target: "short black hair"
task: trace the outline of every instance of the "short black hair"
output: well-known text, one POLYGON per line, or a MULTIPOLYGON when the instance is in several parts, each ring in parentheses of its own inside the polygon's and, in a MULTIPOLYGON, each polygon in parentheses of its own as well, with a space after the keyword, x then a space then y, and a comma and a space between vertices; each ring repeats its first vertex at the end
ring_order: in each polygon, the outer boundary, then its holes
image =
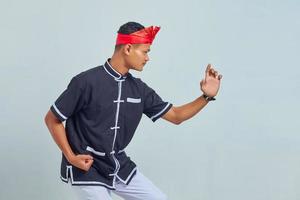
MULTIPOLYGON (((139 23, 135 22, 128 22, 124 24, 119 28, 118 33, 123 34, 129 35, 130 34, 145 28, 144 26, 139 23)), ((122 45, 122 44, 118 45, 115 45, 115 51, 118 51, 122 45)))
POLYGON ((138 31, 145 28, 144 26, 139 23, 135 22, 128 22, 124 24, 119 28, 118 33, 123 34, 130 34, 134 32, 138 31))

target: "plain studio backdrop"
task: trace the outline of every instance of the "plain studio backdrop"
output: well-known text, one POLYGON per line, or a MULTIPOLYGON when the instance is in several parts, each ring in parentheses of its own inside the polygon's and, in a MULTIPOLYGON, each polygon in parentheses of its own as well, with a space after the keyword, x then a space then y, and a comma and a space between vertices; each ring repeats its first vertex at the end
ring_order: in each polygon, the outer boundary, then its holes
POLYGON ((117 31, 120 25, 129 21, 137 21, 147 26, 160 24, 161 28, 151 48, 150 60, 142 73, 133 72, 135 76, 140 77, 160 94, 163 99, 177 106, 191 101, 200 95, 199 83, 202 78, 207 64, 212 63, 218 71, 224 75, 221 88, 216 101, 211 103, 195 117, 178 126, 169 123, 161 119, 154 123, 146 117, 143 118, 127 151, 143 173, 168 195, 170 200, 255 200, 300 200, 300 140, 299 117, 300 63, 299 59, 300 11, 300 2, 295 0, 233 1, 202 0, 186 1, 149 1, 53 0, 49 1, 27 0, 1 0, 0 7, 0 62, 1 110, 0 131, 1 136, 0 145, 0 200, 30 200, 34 199, 51 200, 58 199, 71 200, 75 198, 69 185, 60 182, 59 175, 61 153, 51 137, 44 123, 44 116, 52 104, 66 87, 72 77, 80 72, 102 64, 112 55, 117 31))

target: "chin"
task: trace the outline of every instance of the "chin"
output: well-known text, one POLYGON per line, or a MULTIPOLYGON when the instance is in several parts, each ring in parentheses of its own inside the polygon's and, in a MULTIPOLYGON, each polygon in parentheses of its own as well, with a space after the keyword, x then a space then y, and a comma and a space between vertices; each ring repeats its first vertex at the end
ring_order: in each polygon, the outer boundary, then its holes
POLYGON ((141 66, 132 68, 135 70, 138 71, 143 71, 143 65, 141 66))
POLYGON ((134 70, 139 71, 141 71, 139 72, 143 71, 143 68, 137 68, 134 70))

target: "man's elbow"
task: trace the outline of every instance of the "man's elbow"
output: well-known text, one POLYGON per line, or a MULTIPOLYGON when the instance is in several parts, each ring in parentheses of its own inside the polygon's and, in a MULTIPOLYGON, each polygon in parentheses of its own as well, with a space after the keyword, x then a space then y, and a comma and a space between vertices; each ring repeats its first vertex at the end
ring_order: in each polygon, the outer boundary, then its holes
POLYGON ((172 123, 176 125, 179 125, 184 121, 180 119, 181 118, 175 117, 172 121, 172 123))
POLYGON ((49 112, 51 111, 48 111, 44 118, 44 121, 47 126, 49 126, 51 121, 50 113, 49 112))
POLYGON ((61 122, 55 117, 53 113, 49 110, 45 116, 44 119, 44 121, 47 127, 49 127, 54 124, 59 123, 61 122))
POLYGON ((178 125, 182 123, 183 121, 180 117, 179 113, 176 107, 173 107, 162 117, 166 120, 172 123, 173 124, 178 125))

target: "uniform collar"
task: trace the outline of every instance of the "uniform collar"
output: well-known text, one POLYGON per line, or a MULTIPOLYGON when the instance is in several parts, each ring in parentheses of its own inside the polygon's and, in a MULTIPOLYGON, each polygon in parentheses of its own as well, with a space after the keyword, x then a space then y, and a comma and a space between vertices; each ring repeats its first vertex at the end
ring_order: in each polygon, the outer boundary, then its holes
POLYGON ((109 62, 111 60, 109 59, 108 59, 103 66, 105 70, 108 74, 116 79, 121 80, 119 79, 124 79, 128 76, 130 76, 130 73, 127 73, 124 75, 121 74, 112 67, 109 62))

